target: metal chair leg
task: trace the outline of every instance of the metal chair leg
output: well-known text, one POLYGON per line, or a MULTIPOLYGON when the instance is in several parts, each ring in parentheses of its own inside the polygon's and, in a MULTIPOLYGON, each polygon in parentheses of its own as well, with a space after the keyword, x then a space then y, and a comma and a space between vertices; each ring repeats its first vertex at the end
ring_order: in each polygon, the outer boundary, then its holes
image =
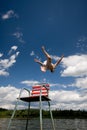
POLYGON ((49 109, 51 117, 52 124, 53 128, 53 130, 55 130, 54 119, 53 121, 53 116, 50 106, 50 102, 48 100, 49 109))
POLYGON ((28 129, 28 121, 30 109, 30 101, 28 104, 28 111, 26 124, 26 130, 28 129))
POLYGON ((8 125, 7 130, 9 130, 9 129, 11 125, 12 120, 14 117, 17 107, 18 103, 18 98, 13 112, 13 113, 11 117, 8 125))
POLYGON ((40 130, 44 129, 42 127, 42 90, 40 90, 40 95, 39 99, 40 97, 39 101, 40 113, 40 130))
POLYGON ((14 117, 18 104, 21 94, 23 90, 26 90, 29 94, 30 96, 30 91, 27 89, 26 88, 22 88, 20 91, 19 96, 17 99, 15 107, 11 117, 8 125, 7 130, 9 130, 11 125, 12 120, 14 117))

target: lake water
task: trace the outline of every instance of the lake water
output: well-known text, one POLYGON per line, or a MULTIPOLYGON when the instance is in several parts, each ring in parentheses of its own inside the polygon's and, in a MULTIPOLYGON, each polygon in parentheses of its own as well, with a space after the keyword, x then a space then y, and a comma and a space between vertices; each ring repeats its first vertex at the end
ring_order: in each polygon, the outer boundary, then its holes
MULTIPOLYGON (((56 130, 87 130, 87 119, 54 119, 55 127, 56 130)), ((25 129, 26 125, 26 120, 20 120, 16 119, 12 121, 10 130, 27 130, 25 129)), ((29 120, 28 125, 28 130, 40 130, 39 125, 39 119, 31 119, 33 120, 29 120)), ((50 119, 43 119, 43 130, 53 130, 52 128, 52 124, 50 119)), ((3 118, 4 119, 0 119, 0 130, 7 130, 7 126, 8 126, 9 119, 3 118)))

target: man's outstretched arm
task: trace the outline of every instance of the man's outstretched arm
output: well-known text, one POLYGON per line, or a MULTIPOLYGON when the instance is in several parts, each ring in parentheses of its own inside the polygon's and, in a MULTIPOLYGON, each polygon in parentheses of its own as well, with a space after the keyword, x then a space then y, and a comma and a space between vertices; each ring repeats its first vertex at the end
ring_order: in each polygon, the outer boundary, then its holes
POLYGON ((43 63, 37 59, 35 59, 33 60, 41 65, 43 65, 43 63))
POLYGON ((56 68, 56 66, 60 63, 64 56, 63 54, 60 59, 54 64, 54 68, 56 68))

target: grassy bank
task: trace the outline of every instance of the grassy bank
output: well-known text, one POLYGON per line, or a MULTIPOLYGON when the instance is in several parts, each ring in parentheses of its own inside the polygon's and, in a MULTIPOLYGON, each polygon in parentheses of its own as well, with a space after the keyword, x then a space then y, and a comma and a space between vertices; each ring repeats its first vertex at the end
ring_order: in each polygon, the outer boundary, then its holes
MULTIPOLYGON (((53 110, 52 113, 53 113, 53 117, 56 118, 82 118, 87 119, 87 111, 75 110, 77 111, 71 110, 53 110)), ((12 114, 13 110, 9 110, 1 108, 0 109, 0 118, 10 118, 12 114)), ((26 109, 24 110, 17 110, 15 114, 15 118, 26 118, 27 116, 28 111, 26 109)), ((29 116, 30 118, 35 117, 39 117, 39 110, 35 109, 31 109, 29 112, 29 116)), ((43 117, 45 118, 49 118, 50 116, 49 111, 45 110, 43 110, 43 117)))

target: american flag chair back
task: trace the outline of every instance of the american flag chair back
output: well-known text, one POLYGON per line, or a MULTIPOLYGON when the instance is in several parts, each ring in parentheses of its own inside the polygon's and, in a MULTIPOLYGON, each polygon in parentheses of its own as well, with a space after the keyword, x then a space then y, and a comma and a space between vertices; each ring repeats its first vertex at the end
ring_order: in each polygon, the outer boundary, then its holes
POLYGON ((36 85, 32 86, 31 96, 40 96, 40 93, 42 97, 43 96, 49 97, 49 91, 50 87, 49 84, 38 84, 40 85, 36 85))

